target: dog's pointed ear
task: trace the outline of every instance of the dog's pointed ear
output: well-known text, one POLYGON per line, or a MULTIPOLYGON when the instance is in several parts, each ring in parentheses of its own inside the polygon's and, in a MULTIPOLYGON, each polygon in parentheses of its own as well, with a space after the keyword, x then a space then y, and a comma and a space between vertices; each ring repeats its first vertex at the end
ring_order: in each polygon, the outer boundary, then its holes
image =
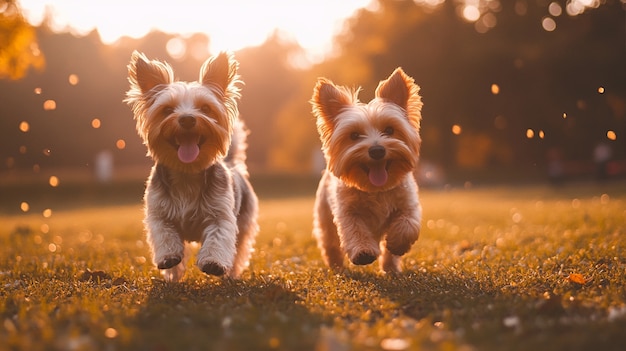
POLYGON ((358 89, 351 91, 343 86, 337 86, 331 81, 325 78, 318 78, 311 101, 314 116, 332 122, 335 118, 344 108, 355 104, 358 100, 358 89))
POLYGON ((215 85, 220 87, 223 91, 227 91, 230 85, 237 80, 238 63, 234 58, 232 54, 224 52, 220 52, 219 54, 208 59, 204 63, 201 68, 199 80, 204 86, 215 85))
POLYGON ((131 56, 131 60, 128 66, 128 78, 132 88, 138 90, 143 94, 151 90, 156 86, 164 84, 170 84, 173 80, 173 72, 170 66, 166 63, 155 60, 151 61, 143 54, 137 51, 134 51, 131 56))
POLYGON ((380 82, 375 93, 377 97, 390 101, 405 109, 406 109, 409 101, 410 95, 416 94, 419 89, 415 84, 413 78, 406 75, 402 68, 398 67, 394 71, 386 80, 380 82))
POLYGON ((375 92, 376 97, 393 103, 401 107, 405 110, 410 121, 413 122, 418 130, 420 126, 422 102, 419 93, 420 87, 415 83, 413 78, 409 76, 399 67, 385 80, 380 82, 375 92))

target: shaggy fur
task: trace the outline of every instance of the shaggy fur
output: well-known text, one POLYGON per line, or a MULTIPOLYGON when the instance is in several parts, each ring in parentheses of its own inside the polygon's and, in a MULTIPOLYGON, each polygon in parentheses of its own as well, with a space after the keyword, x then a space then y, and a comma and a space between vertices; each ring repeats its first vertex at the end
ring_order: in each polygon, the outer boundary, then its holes
POLYGON ((345 254, 354 265, 367 265, 379 258, 380 268, 386 272, 400 272, 402 268, 400 257, 410 250, 411 246, 418 238, 421 226, 421 207, 418 197, 418 189, 413 173, 417 164, 421 141, 419 133, 422 104, 415 81, 399 68, 378 85, 374 99, 366 105, 358 101, 358 89, 353 90, 337 85, 325 78, 319 78, 311 101, 327 165, 318 187, 314 213, 314 233, 326 264, 335 269, 342 269, 345 254))
POLYGON ((148 180, 144 199, 147 240, 152 250, 153 261, 167 281, 179 281, 185 273, 185 263, 189 253, 185 246, 186 242, 200 242, 201 246, 197 254, 197 266, 205 273, 218 276, 226 274, 236 279, 247 266, 257 232, 258 200, 249 182, 245 161, 246 133, 238 112, 237 100, 240 96, 239 90, 238 63, 231 55, 223 53, 208 59, 203 65, 197 82, 175 82, 173 71, 167 63, 149 59, 144 55, 135 51, 128 66, 130 87, 125 100, 133 110, 138 132, 155 162, 148 180))

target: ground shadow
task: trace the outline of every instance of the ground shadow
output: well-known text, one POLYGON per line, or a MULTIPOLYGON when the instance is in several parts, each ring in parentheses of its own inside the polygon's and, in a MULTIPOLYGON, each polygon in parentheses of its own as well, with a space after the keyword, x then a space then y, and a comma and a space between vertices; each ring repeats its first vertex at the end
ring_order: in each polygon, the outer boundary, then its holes
POLYGON ((460 272, 449 272, 442 274, 435 272, 406 272, 396 275, 382 275, 369 272, 354 271, 346 273, 346 277, 371 285, 386 298, 395 302, 398 307, 397 314, 409 317, 418 321, 425 320, 449 331, 480 350, 586 350, 594 349, 611 350, 621 350, 626 339, 621 331, 626 325, 626 320, 607 321, 605 312, 582 305, 568 304, 562 296, 542 296, 532 295, 528 291, 522 292, 513 286, 498 286, 487 279, 480 280, 469 278, 460 272))
POLYGON ((287 283, 280 279, 254 276, 250 279, 238 280, 207 278, 195 281, 188 279, 178 284, 170 284, 158 279, 153 279, 153 285, 141 310, 130 324, 137 329, 127 346, 135 350, 266 350, 314 349, 323 317, 313 314, 300 303, 300 298, 288 289, 287 283))

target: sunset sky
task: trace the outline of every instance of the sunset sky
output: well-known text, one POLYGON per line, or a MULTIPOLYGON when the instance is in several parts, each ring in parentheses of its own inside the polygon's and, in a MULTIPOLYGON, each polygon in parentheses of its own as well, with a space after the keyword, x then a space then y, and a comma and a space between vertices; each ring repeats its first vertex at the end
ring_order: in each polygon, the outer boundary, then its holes
POLYGON ((86 34, 97 28, 104 43, 112 43, 122 36, 141 37, 154 28, 168 33, 185 35, 199 32, 207 34, 212 40, 210 51, 229 50, 237 50, 247 46, 259 45, 273 32, 278 29, 297 41, 310 53, 312 59, 319 60, 324 53, 329 51, 333 35, 341 29, 342 21, 353 14, 357 9, 368 6, 371 0, 303 0, 297 1, 275 0, 245 0, 215 1, 179 0, 175 2, 157 2, 150 0, 106 0, 83 1, 79 0, 18 0, 27 19, 34 25, 39 25, 47 12, 53 15, 52 28, 55 32, 69 31, 78 35, 86 34))

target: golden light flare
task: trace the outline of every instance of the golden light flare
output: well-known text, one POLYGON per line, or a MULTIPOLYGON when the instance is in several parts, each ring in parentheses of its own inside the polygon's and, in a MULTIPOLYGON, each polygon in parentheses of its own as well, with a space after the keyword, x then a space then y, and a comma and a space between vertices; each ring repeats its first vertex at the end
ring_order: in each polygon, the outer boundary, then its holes
POLYGON ((45 209, 42 213, 43 217, 46 218, 50 218, 52 215, 52 210, 49 208, 45 209))
POLYGON ((543 130, 539 130, 538 135, 540 139, 544 139, 545 135, 544 131, 543 130))
POLYGON ((608 130, 610 131, 607 131, 606 135, 608 139, 613 141, 617 139, 617 135, 616 134, 613 130, 608 130))
POLYGON ((526 132, 526 136, 529 140, 530 139, 534 138, 535 133, 534 130, 529 128, 529 130, 528 128, 526 132))
POLYGON ((70 85, 74 86, 78 84, 79 83, 79 79, 77 75, 75 74, 70 74, 68 77, 68 81, 70 85))
POLYGON ((110 338, 116 338, 118 335, 118 331, 116 329, 112 328, 107 328, 105 331, 105 337, 110 338))
POLYGON ((23 212, 28 212, 30 209, 30 204, 29 206, 28 202, 21 202, 20 207, 20 208, 22 211, 23 212))
POLYGON ((42 88, 38 87, 34 89, 34 92, 36 95, 40 95, 42 92, 42 88))
POLYGON ((480 17, 480 11, 478 7, 474 5, 465 5, 462 11, 462 15, 464 19, 470 22, 474 22, 478 20, 480 17))
POLYGON ((605 88, 601 86, 602 87, 597 88, 599 89, 597 90, 599 94, 603 94, 605 92, 605 88))
POLYGON ((120 150, 121 150, 125 149, 126 145, 125 140, 121 139, 118 139, 116 142, 116 147, 120 150))
POLYGON ((460 135, 462 131, 462 129, 460 125, 455 124, 455 125, 452 126, 451 130, 454 135, 460 135))
POLYGON ((97 129, 101 127, 101 123, 100 119, 96 118, 94 118, 91 122, 91 126, 95 129, 97 129))
POLYGON ((20 121, 19 127, 20 131, 24 132, 25 133, 29 131, 30 130, 30 126, 28 122, 24 121, 22 121, 21 123, 20 121))
POLYGON ((491 85, 491 93, 494 95, 498 95, 500 91, 500 89, 499 85, 498 85, 494 83, 494 84, 491 85))
POLYGON ((49 99, 49 100, 44 101, 43 105, 43 109, 46 111, 51 111, 56 109, 57 105, 56 106, 56 101, 54 100, 49 99))
POLYGON ((54 176, 50 176, 49 181, 49 185, 53 187, 57 187, 59 185, 59 181, 58 177, 54 176))
POLYGON ((51 154, 51 149, 46 149, 48 148, 44 149, 43 148, 42 153, 46 156, 50 156, 51 154))

